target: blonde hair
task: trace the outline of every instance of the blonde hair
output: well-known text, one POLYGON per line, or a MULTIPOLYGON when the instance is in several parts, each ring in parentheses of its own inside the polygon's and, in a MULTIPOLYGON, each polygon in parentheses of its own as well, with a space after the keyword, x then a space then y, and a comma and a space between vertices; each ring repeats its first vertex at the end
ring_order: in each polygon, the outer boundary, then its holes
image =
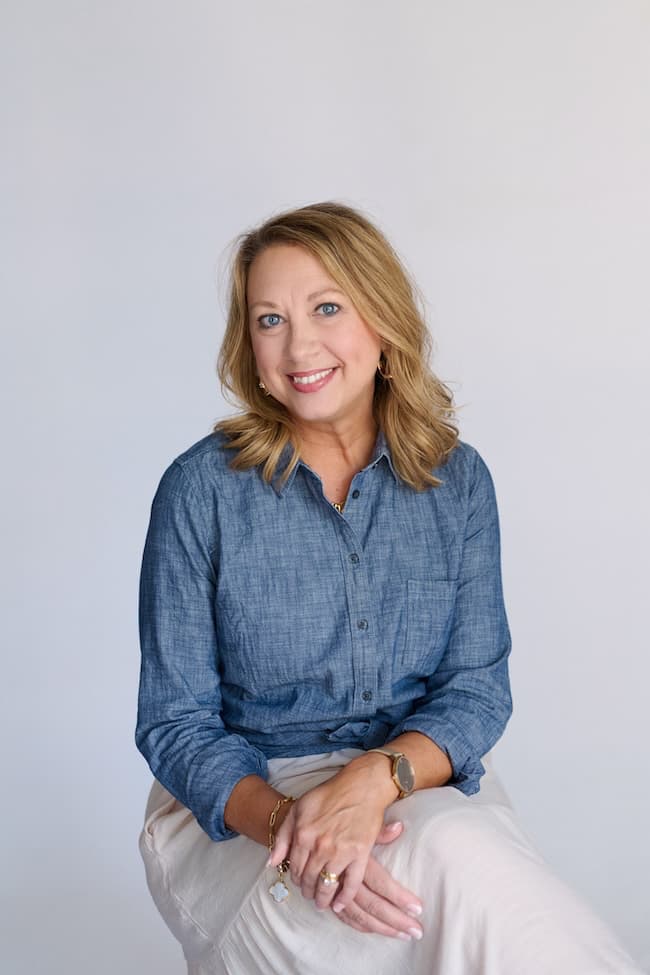
POLYGON ((218 374, 225 393, 245 411, 218 422, 213 429, 226 435, 227 446, 236 452, 230 466, 240 470, 261 466, 264 479, 270 482, 278 472, 280 457, 289 444, 294 450, 281 476, 286 478, 300 458, 300 443, 290 415, 284 406, 259 388, 249 329, 247 286, 249 270, 256 256, 274 244, 299 245, 320 260, 330 276, 347 295, 360 315, 382 340, 385 351, 382 371, 391 378, 376 375, 373 414, 390 447, 394 468, 401 479, 417 491, 440 483, 431 470, 444 463, 458 442, 450 390, 432 374, 429 364, 431 340, 416 300, 417 291, 388 241, 372 223, 354 209, 334 202, 322 202, 282 213, 238 238, 231 268, 230 297, 227 325, 218 360, 218 374))

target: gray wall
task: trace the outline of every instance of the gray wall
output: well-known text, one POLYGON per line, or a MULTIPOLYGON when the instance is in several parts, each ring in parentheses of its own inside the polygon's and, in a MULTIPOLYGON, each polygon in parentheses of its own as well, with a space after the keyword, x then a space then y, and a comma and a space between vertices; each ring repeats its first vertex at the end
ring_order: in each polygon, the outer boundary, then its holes
POLYGON ((10 975, 185 971, 179 951, 149 902, 136 846, 150 776, 132 741, 138 669, 136 607, 139 563, 151 498, 163 468, 225 412, 213 371, 224 318, 217 280, 224 249, 239 230, 278 209, 328 197, 365 207, 387 231, 422 285, 438 347, 437 370, 457 391, 464 437, 480 449, 494 472, 501 508, 506 593, 515 646, 511 668, 517 710, 495 759, 524 823, 555 868, 597 907, 638 957, 650 963, 648 796, 648 264, 650 237, 650 5, 630 0, 403 2, 211 2, 6 0, 2 7, 2 211, 3 581, 3 870, 4 968, 10 975))

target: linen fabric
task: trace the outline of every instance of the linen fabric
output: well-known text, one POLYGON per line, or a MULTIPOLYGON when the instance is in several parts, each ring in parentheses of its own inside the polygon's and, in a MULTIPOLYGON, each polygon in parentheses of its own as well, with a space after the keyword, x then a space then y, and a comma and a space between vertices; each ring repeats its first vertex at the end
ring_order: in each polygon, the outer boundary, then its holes
MULTIPOLYGON (((292 892, 286 902, 277 905, 268 891, 278 874, 266 866, 267 849, 243 836, 214 843, 187 809, 155 781, 151 791, 140 843, 151 894, 167 924, 182 945, 190 975, 339 975, 350 972, 360 975, 594 975, 639 975, 640 971, 618 943, 610 930, 551 872, 518 825, 505 793, 487 757, 480 792, 469 797, 451 786, 419 791, 388 808, 385 821, 399 819, 405 825, 401 836, 390 845, 375 847, 374 854, 400 882, 423 899, 423 940, 407 942, 353 930, 328 910, 321 912, 286 880, 292 892)), ((268 761, 269 782, 281 791, 298 796, 324 781, 361 752, 351 749, 325 754, 268 761)))
POLYGON ((142 564, 140 591, 141 674, 136 741, 158 782, 193 814, 212 841, 233 836, 224 822, 224 806, 235 784, 246 775, 268 776, 268 759, 381 746, 402 732, 415 730, 428 736, 448 754, 453 770, 451 785, 464 795, 476 793, 483 770, 481 758, 499 738, 511 712, 507 662, 511 644, 502 596, 497 507, 489 471, 475 449, 462 442, 436 472, 442 485, 417 493, 397 477, 385 439, 380 432, 370 463, 353 478, 342 515, 324 497, 320 477, 300 462, 285 482, 265 483, 257 469, 235 473, 228 464, 232 456, 218 433, 205 437, 175 460, 164 473, 153 502, 142 564))

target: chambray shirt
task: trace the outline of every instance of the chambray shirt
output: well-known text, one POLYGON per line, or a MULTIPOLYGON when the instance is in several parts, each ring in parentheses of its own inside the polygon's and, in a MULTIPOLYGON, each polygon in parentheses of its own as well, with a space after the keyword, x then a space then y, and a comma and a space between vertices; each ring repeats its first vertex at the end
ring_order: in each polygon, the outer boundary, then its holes
POLYGON ((267 777, 267 758, 381 746, 406 730, 424 733, 448 754, 454 772, 451 783, 467 794, 478 792, 483 756, 499 738, 511 713, 507 660, 511 644, 502 596, 497 508, 489 471, 475 449, 461 442, 437 473, 443 484, 418 493, 398 479, 384 436, 379 435, 371 462, 353 478, 342 515, 325 498, 319 476, 300 462, 284 485, 265 483, 257 469, 237 473, 228 466, 232 456, 219 434, 211 434, 180 455, 164 473, 153 502, 143 558, 140 587, 141 674, 136 742, 158 781, 188 808, 213 841, 234 835, 224 824, 224 806, 235 784, 249 773, 267 777))

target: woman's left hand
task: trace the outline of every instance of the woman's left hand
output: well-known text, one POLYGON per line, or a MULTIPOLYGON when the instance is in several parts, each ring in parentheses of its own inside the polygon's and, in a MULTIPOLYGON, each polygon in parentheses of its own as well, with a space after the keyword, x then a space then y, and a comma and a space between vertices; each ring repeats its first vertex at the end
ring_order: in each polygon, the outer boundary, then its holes
POLYGON ((346 909, 352 905, 364 879, 371 851, 382 829, 385 809, 396 799, 396 787, 386 774, 385 757, 368 754, 355 759, 329 780, 307 792, 294 802, 277 832, 269 864, 276 866, 284 859, 289 859, 291 879, 306 898, 314 899, 317 908, 324 909, 332 905, 337 911, 346 909), (321 870, 342 877, 340 884, 324 885, 321 870))
MULTIPOLYGON (((422 940, 423 930, 419 919, 423 911, 423 905, 419 898, 396 881, 387 870, 375 857, 371 855, 363 882, 353 904, 345 910, 336 914, 340 920, 361 932, 374 933, 405 940, 422 940)), ((378 839, 378 843, 391 843, 401 835, 402 823, 387 824, 378 839)))

